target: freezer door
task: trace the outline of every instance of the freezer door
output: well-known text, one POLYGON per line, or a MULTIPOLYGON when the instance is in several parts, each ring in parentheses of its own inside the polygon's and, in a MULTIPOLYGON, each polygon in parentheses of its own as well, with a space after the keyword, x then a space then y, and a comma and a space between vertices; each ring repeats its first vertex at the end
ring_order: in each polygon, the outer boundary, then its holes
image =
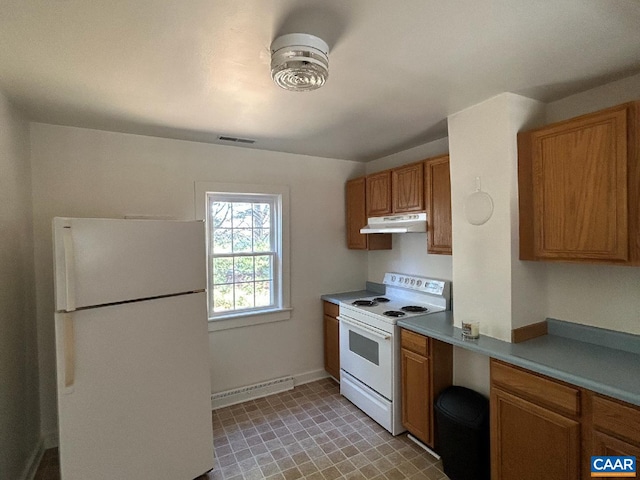
POLYGON ((205 292, 179 296, 56 314, 60 456, 62 480, 132 480, 137 479, 172 480, 190 480, 213 468, 213 451, 206 299, 205 292))
POLYGON ((206 289, 206 263, 204 223, 197 221, 187 222, 179 221, 55 218, 53 223, 55 270, 56 311, 71 311, 83 307, 100 305, 206 289))

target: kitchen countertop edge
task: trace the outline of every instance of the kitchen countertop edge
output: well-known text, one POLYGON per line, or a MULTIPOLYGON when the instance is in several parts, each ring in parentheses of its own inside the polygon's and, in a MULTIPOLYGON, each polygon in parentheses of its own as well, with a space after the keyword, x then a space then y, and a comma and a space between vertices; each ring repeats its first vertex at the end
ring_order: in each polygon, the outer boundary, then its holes
POLYGON ((351 302, 358 299, 366 297, 372 297, 385 294, 385 285, 371 282, 367 282, 365 290, 351 291, 321 295, 321 300, 336 304, 340 304, 342 302, 351 302))
POLYGON ((481 335, 476 341, 463 339, 461 329, 453 326, 453 313, 449 311, 405 319, 398 321, 398 326, 454 345, 472 351, 578 386, 636 405, 640 407, 640 382, 638 382, 638 365, 640 365, 640 355, 590 343, 555 335, 547 335, 516 344, 481 335))

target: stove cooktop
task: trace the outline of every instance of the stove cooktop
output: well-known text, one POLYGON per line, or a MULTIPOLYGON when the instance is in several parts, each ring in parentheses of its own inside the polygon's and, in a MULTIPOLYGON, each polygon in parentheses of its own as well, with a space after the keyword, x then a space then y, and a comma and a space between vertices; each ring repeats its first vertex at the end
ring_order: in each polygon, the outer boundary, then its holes
POLYGON ((398 319, 434 313, 450 309, 450 281, 436 280, 418 276, 394 273, 386 273, 384 280, 386 287, 386 294, 362 298, 343 304, 345 310, 364 317, 363 320, 368 317, 373 317, 394 324, 398 319))
POLYGON ((415 299, 410 300, 396 299, 389 297, 384 297, 383 301, 378 300, 379 297, 365 297, 367 298, 358 299, 348 304, 344 304, 345 308, 349 310, 355 310, 362 314, 367 315, 383 317, 388 320, 395 320, 399 318, 407 318, 413 316, 428 314, 446 310, 441 306, 416 302, 415 299))

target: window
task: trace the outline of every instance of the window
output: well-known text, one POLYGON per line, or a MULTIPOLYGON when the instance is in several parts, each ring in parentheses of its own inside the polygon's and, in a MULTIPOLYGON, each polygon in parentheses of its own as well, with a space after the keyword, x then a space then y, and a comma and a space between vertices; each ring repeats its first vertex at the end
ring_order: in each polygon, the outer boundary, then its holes
POLYGON ((241 326, 289 318, 288 223, 288 189, 284 187, 271 187, 248 185, 213 184, 196 182, 196 203, 205 206, 198 216, 206 221, 207 235, 208 308, 211 330, 241 326), (211 329, 213 323, 219 324, 211 329))
POLYGON ((209 316, 214 317, 234 312, 257 310, 277 307, 276 290, 278 274, 280 268, 280 253, 278 229, 278 199, 276 195, 243 195, 212 192, 207 194, 209 230, 208 250, 209 264, 209 316))

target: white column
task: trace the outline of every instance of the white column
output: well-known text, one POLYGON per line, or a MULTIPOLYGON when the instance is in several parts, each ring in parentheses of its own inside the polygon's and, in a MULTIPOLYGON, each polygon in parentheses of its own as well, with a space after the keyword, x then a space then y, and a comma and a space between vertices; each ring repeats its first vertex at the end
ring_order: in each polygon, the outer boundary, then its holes
POLYGON ((460 326, 462 320, 479 320, 481 335, 487 335, 510 342, 512 328, 544 320, 544 266, 518 261, 517 136, 517 132, 540 123, 544 113, 544 104, 515 94, 504 93, 448 117, 452 199, 454 311, 456 326, 460 326), (492 217, 483 225, 471 225, 464 215, 464 201, 476 188, 476 177, 480 177, 482 189, 492 197, 494 208, 492 217))

